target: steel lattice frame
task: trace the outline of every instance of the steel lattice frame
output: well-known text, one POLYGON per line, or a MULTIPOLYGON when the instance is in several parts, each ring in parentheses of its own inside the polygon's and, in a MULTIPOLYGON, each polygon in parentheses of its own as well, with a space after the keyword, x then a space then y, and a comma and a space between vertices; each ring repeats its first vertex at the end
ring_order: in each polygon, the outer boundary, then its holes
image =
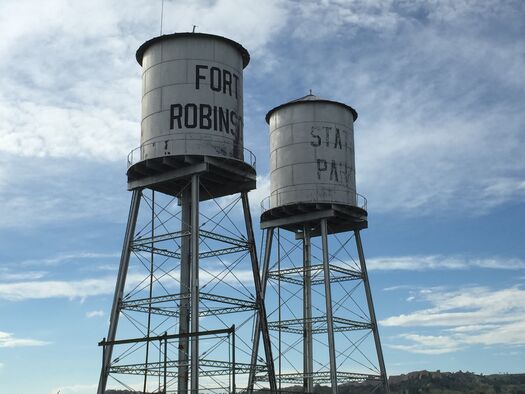
MULTIPOLYGON (((273 360, 268 364, 264 357, 251 364, 253 329, 255 322, 266 316, 261 295, 257 290, 261 286, 247 194, 246 192, 216 200, 212 198, 189 200, 197 194, 206 192, 206 187, 193 177, 177 196, 167 196, 149 189, 134 189, 115 294, 108 337, 101 344, 104 349, 99 394, 103 393, 106 385, 144 392, 205 392, 216 393, 233 392, 246 386, 249 372, 273 376, 273 360), (139 338, 134 340, 117 340, 117 325, 119 338, 139 338), (190 241, 197 233, 199 242, 194 244, 190 241), (192 270, 197 260, 197 276, 192 270), (227 331, 216 334, 217 329, 227 331), (196 200, 199 209, 194 209, 196 200)), ((268 383, 259 382, 258 388, 267 388, 268 383)), ((269 350, 269 336, 266 341, 269 350)))
MULTIPOLYGON (((387 379, 359 230, 337 233, 329 228, 326 220, 319 220, 316 224, 309 223, 299 232, 285 231, 278 227, 267 227, 264 234, 263 285, 265 301, 268 306, 268 325, 276 356, 275 360, 278 389, 284 392, 296 390, 299 384, 303 393, 311 393, 316 384, 329 385, 336 394, 340 385, 356 385, 369 388, 370 392, 389 392, 387 379)), ((266 379, 265 374, 253 374, 253 382, 266 379)))

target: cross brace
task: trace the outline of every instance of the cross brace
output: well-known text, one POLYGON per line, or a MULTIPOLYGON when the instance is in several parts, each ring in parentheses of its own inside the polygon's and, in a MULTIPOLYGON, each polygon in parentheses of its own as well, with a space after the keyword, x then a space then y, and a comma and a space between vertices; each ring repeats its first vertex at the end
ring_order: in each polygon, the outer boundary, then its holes
MULTIPOLYGON (((326 333, 327 331, 326 317, 315 317, 311 319, 293 319, 274 322, 269 322, 268 327, 273 330, 281 330, 282 332, 286 332, 300 334, 304 334, 304 326, 306 322, 313 323, 312 334, 326 333)), ((357 321, 336 317, 333 318, 334 327, 334 331, 339 332, 345 332, 373 328, 371 323, 357 321)))
MULTIPOLYGON (((110 369, 110 373, 140 375, 144 375, 147 369, 148 376, 164 376, 164 363, 153 362, 147 364, 143 363, 126 365, 112 366, 110 369)), ((214 376, 229 375, 234 364, 231 362, 202 359, 198 361, 200 365, 199 376, 214 376)), ((166 370, 166 376, 171 377, 178 377, 178 372, 179 362, 175 360, 171 360, 167 362, 167 368, 172 368, 173 370, 166 370)), ((250 370, 252 364, 235 363, 235 368, 236 374, 247 374, 250 370)), ((257 365, 256 370, 260 373, 266 372, 267 370, 265 365, 257 365)))
MULTIPOLYGON (((151 247, 151 245, 144 245, 141 244, 137 245, 133 245, 132 250, 136 252, 138 251, 143 252, 152 252, 158 255, 177 259, 181 259, 181 253, 177 252, 159 248, 151 247)), ((227 254, 236 253, 249 250, 247 246, 236 246, 227 248, 209 251, 199 253, 199 259, 214 257, 227 254)))
MULTIPOLYGON (((342 384, 350 382, 357 382, 374 381, 381 382, 381 376, 379 375, 366 374, 346 372, 342 372, 338 371, 337 378, 338 376, 338 384, 342 384)), ((282 383, 302 384, 305 376, 303 373, 290 373, 288 374, 276 375, 276 379, 282 383)), ((330 375, 329 371, 321 371, 315 372, 309 375, 313 377, 314 382, 319 384, 324 383, 330 383, 330 375)), ((259 381, 266 381, 268 377, 259 375, 255 378, 259 381)))
MULTIPOLYGON (((311 285, 315 285, 324 284, 324 278, 314 279, 318 276, 322 274, 323 266, 322 264, 310 265, 307 270, 302 266, 285 269, 269 271, 268 276, 271 279, 278 280, 303 286, 303 278, 305 272, 310 272, 312 275, 311 285)), ((359 271, 346 268, 335 265, 330 265, 329 267, 331 272, 340 274, 338 275, 331 275, 330 280, 331 283, 362 279, 362 273, 359 271)))
MULTIPOLYGON (((256 310, 256 306, 255 302, 208 293, 200 293, 200 299, 203 300, 212 301, 225 304, 234 305, 233 307, 225 307, 203 310, 199 311, 199 316, 208 316, 220 314, 256 310)), ((148 313, 149 311, 150 298, 142 298, 144 299, 128 300, 124 301, 120 304, 122 309, 148 313)), ((181 294, 173 294, 169 295, 161 296, 151 298, 151 304, 156 304, 170 302, 180 302, 180 300, 184 298, 181 294)), ((151 307, 151 313, 167 316, 176 317, 179 315, 178 304, 173 306, 176 310, 164 307, 151 307)))

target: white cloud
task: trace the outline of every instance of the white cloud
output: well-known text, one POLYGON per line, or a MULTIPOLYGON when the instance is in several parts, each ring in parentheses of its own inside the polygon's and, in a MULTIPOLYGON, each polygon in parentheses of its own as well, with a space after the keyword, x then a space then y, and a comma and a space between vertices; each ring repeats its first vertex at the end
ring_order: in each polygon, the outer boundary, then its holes
MULTIPOLYGON (((116 278, 112 275, 107 277, 93 278, 78 280, 29 281, 6 283, 0 283, 0 299, 11 301, 21 301, 39 299, 59 298, 78 299, 83 300, 88 297, 113 294, 115 287, 115 282, 116 278)), ((235 270, 235 276, 231 274, 220 265, 219 268, 205 267, 203 264, 202 271, 199 275, 200 281, 202 287, 211 286, 219 279, 226 283, 233 285, 239 285, 239 281, 247 286, 248 288, 253 287, 253 274, 251 270, 235 270)), ((147 273, 141 274, 129 271, 126 282, 128 287, 132 287, 141 282, 147 277, 147 273)), ((171 270, 169 276, 164 276, 164 279, 158 279, 165 287, 174 289, 178 286, 176 281, 170 279, 173 277, 178 278, 179 275, 178 270, 171 270)), ((158 270, 157 277, 163 277, 162 272, 158 270)))
POLYGON ((281 0, 273 0, 247 3, 242 0, 220 0, 213 2, 202 0, 197 1, 189 0, 170 2, 165 2, 165 31, 191 31, 193 24, 198 25, 196 31, 221 35, 228 37, 242 43, 252 54, 256 53, 261 56, 266 46, 283 27, 288 15, 285 8, 286 2, 281 0), (170 19, 167 15, 178 15, 177 19, 170 19))
POLYGON ((15 271, 11 269, 3 267, 5 268, 0 268, 0 281, 12 281, 29 280, 33 280, 40 279, 47 275, 47 271, 15 271))
POLYGON ((104 316, 104 311, 102 310, 93 310, 95 311, 90 311, 86 312, 86 317, 89 318, 100 317, 104 316))
POLYGON ((114 291, 115 281, 115 277, 105 277, 107 278, 87 279, 76 281, 35 281, 8 283, 4 283, 0 284, 0 299, 14 301, 18 301, 34 299, 59 298, 66 298, 73 299, 99 295, 110 294, 114 291))
POLYGON ((133 131, 137 129, 137 123, 129 119, 123 119, 114 109, 88 106, 81 106, 81 108, 66 108, 25 101, 12 103, 0 102, 2 117, 0 123, 0 143, 4 152, 28 157, 53 157, 88 158, 104 161, 123 161, 127 155, 136 144, 133 131))
POLYGON ((12 333, 4 332, 0 331, 0 348, 28 347, 40 346, 44 346, 49 344, 50 342, 43 341, 34 339, 24 338, 19 338, 15 337, 12 333))
POLYGON ((250 191, 249 195, 251 208, 252 218, 258 217, 262 212, 262 204, 265 204, 265 209, 269 208, 268 207, 269 200, 265 199, 270 195, 270 176, 257 176, 257 189, 250 191))
POLYGON ((394 286, 390 286, 382 289, 384 291, 394 291, 408 289, 412 289, 413 287, 414 286, 406 285, 398 285, 394 286))
MULTIPOLYGON (((32 259, 24 260, 16 264, 20 266, 54 266, 62 264, 66 262, 75 262, 85 260, 91 260, 112 259, 116 259, 120 257, 120 253, 106 253, 84 252, 76 252, 74 253, 67 253, 61 254, 51 257, 36 259, 32 259)), ((116 267, 112 267, 115 269, 116 267)))
POLYGON ((445 291, 441 289, 424 289, 414 294, 417 301, 431 303, 430 307, 406 314, 389 317, 381 321, 381 325, 399 327, 420 327, 424 329, 438 329, 439 335, 423 335, 416 333, 403 334, 401 338, 408 343, 387 344, 390 347, 411 352, 429 354, 439 354, 451 352, 474 345, 482 345, 486 346, 499 345, 525 346, 525 305, 523 301, 525 297, 525 291, 519 287, 498 290, 494 290, 484 287, 472 287, 456 291, 445 291))
POLYGON ((129 21, 130 15, 117 8, 117 4, 105 1, 73 4, 62 0, 53 0, 44 2, 25 1, 3 3, 0 22, 1 32, 12 38, 0 47, 3 61, 0 66, 3 89, 0 95, 0 139, 2 151, 28 157, 80 157, 98 160, 122 160, 133 145, 134 132, 137 128, 137 113, 138 105, 135 99, 140 91, 140 76, 132 62, 121 61, 131 55, 129 44, 137 40, 129 34, 119 34, 119 26, 129 21))
POLYGON ((491 258, 472 258, 460 256, 450 257, 439 255, 423 255, 421 256, 376 257, 367 260, 367 268, 371 270, 401 270, 416 271, 439 270, 466 270, 476 268, 492 269, 511 270, 520 270, 525 269, 525 261, 518 258, 501 258, 497 257, 491 258))
POLYGON ((393 9, 393 1, 384 1, 380 2, 365 0, 355 0, 351 2, 340 0, 327 0, 322 2, 304 2, 292 3, 290 12, 296 14, 303 23, 297 24, 294 31, 294 35, 297 39, 301 39, 306 36, 311 40, 317 40, 324 39, 328 37, 339 37, 344 33, 353 36, 358 29, 365 29, 383 33, 386 32, 393 32, 403 18, 400 14, 396 13, 393 9), (313 29, 316 34, 311 34, 313 29))
POLYGON ((412 342, 414 343, 410 345, 387 345, 391 348, 415 353, 432 355, 450 353, 462 349, 457 342, 449 337, 443 336, 425 336, 414 334, 405 334, 400 337, 412 342))

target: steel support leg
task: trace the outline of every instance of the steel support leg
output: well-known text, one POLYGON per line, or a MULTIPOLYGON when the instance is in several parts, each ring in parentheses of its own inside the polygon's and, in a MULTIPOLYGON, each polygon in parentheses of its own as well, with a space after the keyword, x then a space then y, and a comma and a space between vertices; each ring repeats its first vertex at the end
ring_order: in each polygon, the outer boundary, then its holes
MULTIPOLYGON (((189 332, 190 324, 190 298, 191 278, 190 274, 191 262, 190 237, 186 235, 181 238, 181 255, 180 278, 180 289, 181 297, 179 319, 179 332, 182 336, 179 338, 178 355, 179 366, 178 369, 178 393, 183 394, 187 394, 189 370, 188 364, 189 358, 189 337, 183 335, 189 332)), ((181 200, 181 231, 188 234, 191 230, 191 189, 189 185, 182 191, 181 200)))
MULTIPOLYGON (((260 342, 260 317, 257 313, 256 319, 254 335, 252 352, 251 361, 251 368, 248 383, 248 392, 252 392, 254 387, 255 379, 255 374, 258 355, 259 346, 260 342)), ((264 301, 266 291, 269 267, 270 258, 273 238, 274 228, 268 228, 266 232, 266 239, 264 256, 262 272, 262 297, 264 301)))
MULTIPOLYGON (((118 324, 120 309, 120 302, 122 298, 127 276, 132 242, 142 194, 141 188, 133 190, 129 214, 120 262, 110 319, 110 324, 107 337, 108 342, 114 341, 118 324)), ((108 377, 111 359, 112 355, 113 345, 109 343, 105 348, 103 363, 99 380, 97 394, 104 394, 108 377)))
POLYGON ((375 344, 381 376, 385 393, 389 394, 390 392, 382 350, 374 307, 373 303, 371 290, 367 272, 366 264, 359 230, 355 230, 355 236, 361 270, 363 278, 365 290, 371 321, 375 344))
POLYGON ((274 365, 268 328, 266 311, 264 301, 259 266, 256 249, 248 197, 247 192, 242 192, 241 196, 246 227, 247 232, 247 236, 252 265, 252 269, 256 294, 256 300, 257 310, 259 317, 261 330, 265 352, 270 388, 271 393, 276 393, 277 389, 274 365))
POLYGON ((303 372, 304 376, 303 381, 303 393, 313 393, 313 367, 312 314, 311 272, 311 243, 309 230, 305 225, 303 232, 303 317, 304 321, 303 344, 303 372))
MULTIPOLYGON (((149 295, 148 314, 146 336, 148 338, 151 334, 151 314, 153 290, 154 265, 155 225, 155 193, 152 189, 151 206, 151 239, 150 266, 149 295)), ((149 356, 150 342, 148 341, 146 342, 145 365, 143 385, 143 392, 146 393, 147 387, 148 370, 149 356)))
POLYGON ((334 334, 333 325, 332 299, 331 296, 330 269, 329 265, 328 242, 328 237, 327 220, 322 218, 321 223, 322 249, 323 255, 324 284, 325 288, 326 312, 329 350, 330 372, 330 376, 332 392, 334 394, 338 394, 337 377, 337 371, 334 334))
MULTIPOLYGON (((199 332, 199 192, 200 184, 198 175, 193 175, 191 183, 191 331, 195 333, 199 332)), ((192 336, 191 341, 191 394, 197 394, 199 390, 199 336, 192 336)))

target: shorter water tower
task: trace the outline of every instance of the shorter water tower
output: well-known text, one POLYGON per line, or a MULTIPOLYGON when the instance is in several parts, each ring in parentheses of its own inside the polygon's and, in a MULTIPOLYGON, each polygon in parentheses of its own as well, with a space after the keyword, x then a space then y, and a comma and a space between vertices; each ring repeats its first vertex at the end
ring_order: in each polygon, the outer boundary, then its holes
MULTIPOLYGON (((270 127, 270 196, 264 200, 260 224, 265 234, 263 270, 263 289, 266 305, 276 307, 267 309, 268 324, 276 351, 276 378, 279 390, 285 390, 291 386, 302 385, 304 393, 312 393, 316 384, 329 385, 334 394, 342 384, 369 387, 375 391, 379 388, 388 393, 389 389, 360 234, 368 226, 366 200, 356 192, 354 141, 354 122, 357 118, 357 112, 348 105, 310 95, 288 102, 269 111, 265 118, 270 127)), ((266 376, 250 375, 250 385, 266 376)), ((251 361, 257 360, 257 341, 251 361)))

